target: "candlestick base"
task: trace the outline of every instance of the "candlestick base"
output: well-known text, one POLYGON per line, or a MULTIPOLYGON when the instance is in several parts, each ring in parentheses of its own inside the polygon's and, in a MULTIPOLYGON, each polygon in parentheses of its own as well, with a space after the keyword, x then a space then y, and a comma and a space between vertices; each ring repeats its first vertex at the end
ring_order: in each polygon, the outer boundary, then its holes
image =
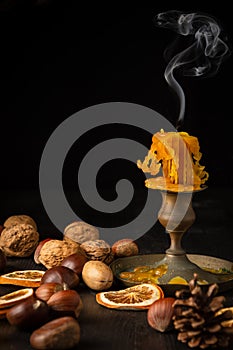
POLYGON ((163 276, 158 279, 158 284, 166 284, 171 283, 173 278, 180 277, 187 282, 193 278, 194 274, 198 274, 198 283, 203 284, 218 283, 219 280, 217 276, 200 268, 199 266, 194 263, 190 261, 186 254, 180 255, 174 255, 166 253, 165 257, 161 260, 152 265, 156 267, 160 265, 164 265, 167 266, 167 271, 163 276))
POLYGON ((211 283, 218 282, 216 276, 203 270, 189 260, 182 246, 182 237, 195 221, 195 213, 192 206, 192 202, 193 194, 197 191, 183 192, 161 191, 162 199, 162 205, 158 215, 158 220, 163 226, 170 237, 170 246, 166 251, 165 257, 155 265, 165 264, 167 267, 167 272, 159 279, 159 283, 168 283, 173 278, 178 276, 188 281, 193 278, 194 273, 198 273, 198 279, 200 283, 211 283))
POLYGON ((185 276, 188 282, 192 278, 194 272, 199 274, 203 281, 210 277, 210 281, 202 286, 205 290, 212 283, 217 283, 219 287, 219 292, 224 292, 233 289, 233 262, 219 258, 204 255, 192 254, 188 254, 184 257, 177 256, 174 262, 173 257, 169 257, 168 254, 144 254, 135 256, 119 258, 111 263, 111 267, 117 282, 126 287, 130 287, 141 282, 137 282, 125 279, 120 277, 123 271, 130 271, 139 266, 152 266, 150 267, 158 266, 164 263, 168 262, 168 272, 164 276, 164 278, 167 274, 168 278, 158 279, 160 280, 158 284, 162 287, 166 295, 174 295, 175 291, 187 287, 188 289, 188 285, 178 284, 170 284, 169 282, 172 277, 178 274, 181 276, 185 276), (208 272, 204 269, 207 269, 213 272, 208 272), (207 275, 202 275, 202 273, 207 273, 207 275))

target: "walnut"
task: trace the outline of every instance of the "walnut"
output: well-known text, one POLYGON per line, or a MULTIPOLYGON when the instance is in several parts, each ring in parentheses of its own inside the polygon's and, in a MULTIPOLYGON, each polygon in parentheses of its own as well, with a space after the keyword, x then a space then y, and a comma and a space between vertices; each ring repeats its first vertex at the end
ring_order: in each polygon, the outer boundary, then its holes
POLYGON ((64 230, 64 239, 68 238, 80 244, 86 241, 99 239, 99 230, 95 227, 85 222, 81 221, 77 221, 68 225, 64 230))
POLYGON ((65 258, 70 255, 81 251, 80 246, 78 243, 69 241, 70 242, 63 240, 52 239, 47 241, 46 241, 41 248, 39 253, 38 260, 41 264, 42 264, 48 269, 57 266, 59 266, 63 260, 65 258))
POLYGON ((92 240, 82 243, 80 246, 84 251, 89 260, 96 260, 100 261, 105 262, 108 264, 112 261, 113 257, 113 256, 110 245, 105 241, 103 240, 92 240))
POLYGON ((32 225, 26 224, 16 224, 6 228, 1 232, 0 241, 0 246, 7 256, 26 257, 30 256, 36 248, 39 241, 39 234, 32 225))
POLYGON ((113 251, 112 253, 112 249, 111 252, 107 255, 103 261, 105 264, 109 265, 113 262, 114 258, 115 257, 113 251))
POLYGON ((35 222, 30 216, 26 215, 12 215, 14 216, 10 216, 4 223, 4 227, 6 228, 10 227, 14 225, 21 224, 28 224, 34 227, 34 228, 37 232, 37 226, 35 222))

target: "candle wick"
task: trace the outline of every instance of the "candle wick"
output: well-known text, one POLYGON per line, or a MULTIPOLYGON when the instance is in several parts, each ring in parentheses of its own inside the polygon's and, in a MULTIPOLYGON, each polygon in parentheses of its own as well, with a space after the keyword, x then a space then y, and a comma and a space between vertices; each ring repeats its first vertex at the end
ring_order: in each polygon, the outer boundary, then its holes
POLYGON ((176 130, 179 131, 180 131, 180 130, 183 126, 183 124, 181 120, 178 120, 176 124, 176 130))

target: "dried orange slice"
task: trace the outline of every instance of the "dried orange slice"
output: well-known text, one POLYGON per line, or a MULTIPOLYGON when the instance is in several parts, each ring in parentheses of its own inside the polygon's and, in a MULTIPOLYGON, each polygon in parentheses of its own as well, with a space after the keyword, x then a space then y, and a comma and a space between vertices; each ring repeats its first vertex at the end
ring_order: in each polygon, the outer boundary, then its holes
POLYGON ((43 276, 45 272, 40 270, 22 270, 18 271, 14 271, 0 276, 0 284, 10 284, 28 287, 38 287, 40 284, 41 279, 43 276))
POLYGON ((24 300, 33 295, 34 292, 32 288, 27 288, 23 289, 20 289, 10 293, 4 295, 0 297, 0 310, 10 307, 23 300, 24 300))
POLYGON ((128 310, 128 309, 137 310, 148 309, 153 302, 159 299, 164 297, 163 291, 158 285, 146 283, 141 284, 137 285, 121 290, 117 291, 113 291, 101 292, 96 294, 96 300, 99 304, 109 308, 128 310))

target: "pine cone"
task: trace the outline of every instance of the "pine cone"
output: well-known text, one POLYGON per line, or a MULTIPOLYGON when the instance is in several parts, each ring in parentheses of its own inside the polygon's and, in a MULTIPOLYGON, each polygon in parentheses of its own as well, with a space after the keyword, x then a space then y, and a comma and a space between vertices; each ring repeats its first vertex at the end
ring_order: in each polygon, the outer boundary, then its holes
POLYGON ((216 296, 219 288, 217 284, 211 284, 205 293, 204 290, 197 283, 197 274, 194 274, 194 278, 189 283, 189 290, 183 289, 176 292, 177 299, 173 305, 175 309, 175 315, 173 318, 174 329, 178 330, 178 337, 177 339, 184 343, 187 343, 191 348, 198 347, 202 349, 219 347, 228 347, 230 340, 229 329, 222 326, 222 322, 233 318, 232 310, 223 310, 223 304, 226 298, 223 296, 216 296))

